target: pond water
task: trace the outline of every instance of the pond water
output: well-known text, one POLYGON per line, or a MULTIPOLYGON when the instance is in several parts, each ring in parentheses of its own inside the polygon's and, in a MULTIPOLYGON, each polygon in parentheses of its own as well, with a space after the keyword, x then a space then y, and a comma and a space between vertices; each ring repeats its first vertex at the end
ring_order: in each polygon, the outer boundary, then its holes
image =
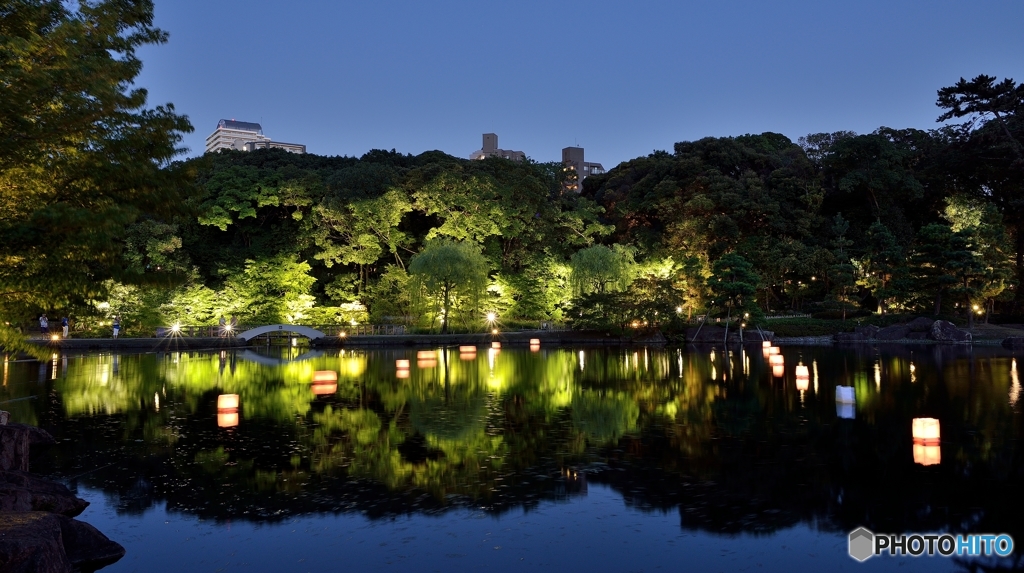
POLYGON ((861 565, 847 555, 847 533, 861 525, 877 532, 1007 533, 1024 541, 1024 457, 1018 447, 1022 424, 1018 355, 992 348, 921 347, 859 348, 783 347, 775 360, 761 348, 644 348, 446 349, 225 351, 135 354, 54 355, 53 361, 5 361, 0 402, 15 420, 47 428, 60 442, 34 463, 33 470, 65 483, 92 504, 81 517, 127 548, 127 556, 103 571, 320 571, 329 569, 410 571, 579 569, 613 571, 1005 570, 1024 567, 1021 550, 1006 558, 874 557, 861 565), (937 430, 939 439, 917 434, 937 430))

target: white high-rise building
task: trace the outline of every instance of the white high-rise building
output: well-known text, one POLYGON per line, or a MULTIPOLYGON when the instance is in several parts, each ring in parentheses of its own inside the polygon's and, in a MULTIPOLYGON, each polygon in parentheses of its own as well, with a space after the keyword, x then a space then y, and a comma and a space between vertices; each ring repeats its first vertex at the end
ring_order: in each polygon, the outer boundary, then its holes
POLYGON ((264 135, 260 124, 256 123, 222 119, 218 123, 217 129, 206 139, 206 153, 214 152, 224 149, 232 149, 242 151, 252 151, 256 149, 271 148, 279 148, 294 153, 306 153, 306 145, 276 142, 264 135))

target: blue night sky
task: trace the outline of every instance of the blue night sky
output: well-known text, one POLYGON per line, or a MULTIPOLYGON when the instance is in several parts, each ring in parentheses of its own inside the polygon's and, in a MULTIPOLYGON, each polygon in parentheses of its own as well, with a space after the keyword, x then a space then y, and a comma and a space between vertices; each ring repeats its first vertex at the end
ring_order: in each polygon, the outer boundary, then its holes
POLYGON ((415 154, 436 149, 464 158, 481 146, 481 133, 496 132, 501 148, 519 150, 538 161, 560 160, 560 148, 578 143, 590 159, 608 167, 684 140, 775 131, 795 139, 808 133, 843 130, 867 133, 881 126, 932 129, 940 112, 934 105, 936 89, 982 73, 1024 81, 1024 1, 731 1, 519 1, 515 2, 266 0, 156 0, 156 24, 170 33, 170 43, 142 50, 145 68, 137 83, 150 89, 150 106, 170 102, 196 126, 184 143, 197 155, 220 118, 260 122, 274 140, 307 144, 309 153, 358 156, 375 147, 415 154))

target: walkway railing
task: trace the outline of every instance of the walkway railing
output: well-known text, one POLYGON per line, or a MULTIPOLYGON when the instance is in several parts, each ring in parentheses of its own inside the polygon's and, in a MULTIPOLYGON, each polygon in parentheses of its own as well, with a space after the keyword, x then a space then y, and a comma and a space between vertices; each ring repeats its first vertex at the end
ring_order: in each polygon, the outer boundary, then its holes
MULTIPOLYGON (((175 333, 170 326, 157 328, 157 337, 172 335, 187 337, 231 337, 243 332, 266 325, 262 324, 238 324, 240 325, 211 326, 179 325, 175 333)), ((403 325, 336 325, 302 325, 322 332, 328 336, 340 336, 343 332, 346 336, 363 335, 399 335, 406 334, 408 329, 403 325)))

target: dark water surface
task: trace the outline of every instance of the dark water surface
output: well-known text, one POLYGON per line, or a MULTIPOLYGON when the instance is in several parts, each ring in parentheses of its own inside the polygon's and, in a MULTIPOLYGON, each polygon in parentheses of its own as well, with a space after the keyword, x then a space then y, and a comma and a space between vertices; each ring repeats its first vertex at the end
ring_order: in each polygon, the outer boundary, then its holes
POLYGON ((44 426, 60 441, 32 469, 63 481, 94 504, 81 516, 127 548, 126 558, 103 571, 565 570, 634 571, 1008 570, 1024 566, 1021 550, 1006 559, 875 557, 860 565, 846 554, 846 534, 860 525, 877 532, 1009 533, 1024 543, 1024 459, 1018 446, 1022 423, 1018 356, 993 348, 782 348, 782 371, 774 373, 764 352, 690 347, 686 349, 480 349, 474 354, 437 350, 434 358, 410 349, 254 352, 57 355, 49 362, 5 362, 0 403, 18 421, 44 426), (914 443, 914 419, 938 419, 940 441, 914 443), (239 411, 217 411, 221 395, 238 395, 239 411), (855 404, 836 403, 836 386, 851 387, 855 404), (411 362, 407 372, 396 369, 396 359, 411 362))

